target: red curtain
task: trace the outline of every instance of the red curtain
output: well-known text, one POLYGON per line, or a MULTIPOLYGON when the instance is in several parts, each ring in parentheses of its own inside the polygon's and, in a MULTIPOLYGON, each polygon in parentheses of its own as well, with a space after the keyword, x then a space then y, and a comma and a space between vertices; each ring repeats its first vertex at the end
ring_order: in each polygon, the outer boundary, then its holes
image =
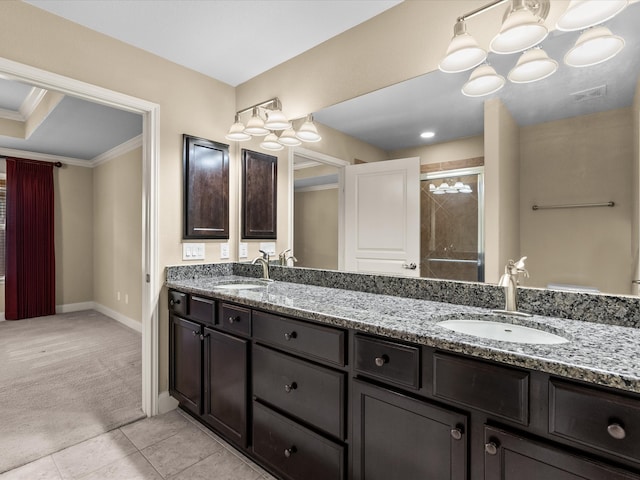
POLYGON ((5 317, 7 321, 55 314, 55 276, 53 167, 51 163, 12 158, 7 158, 6 231, 5 317))

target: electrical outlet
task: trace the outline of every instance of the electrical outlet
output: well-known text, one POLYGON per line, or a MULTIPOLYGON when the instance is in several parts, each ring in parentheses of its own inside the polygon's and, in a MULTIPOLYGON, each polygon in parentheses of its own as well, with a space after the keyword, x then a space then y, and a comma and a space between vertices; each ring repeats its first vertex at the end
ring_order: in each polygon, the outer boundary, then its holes
POLYGON ((125 304, 126 304, 130 303, 128 301, 128 294, 125 294, 125 304))
POLYGON ((228 259, 230 255, 229 248, 229 243, 220 243, 220 259, 228 259))
POLYGON ((247 258, 248 256, 248 244, 245 242, 240 242, 239 245, 239 258, 247 258))
POLYGON ((276 254, 276 246, 275 242, 261 242, 260 245, 260 250, 266 252, 271 256, 275 256, 276 254))
POLYGON ((117 301, 120 301, 121 297, 121 293, 118 291, 116 294, 117 301))

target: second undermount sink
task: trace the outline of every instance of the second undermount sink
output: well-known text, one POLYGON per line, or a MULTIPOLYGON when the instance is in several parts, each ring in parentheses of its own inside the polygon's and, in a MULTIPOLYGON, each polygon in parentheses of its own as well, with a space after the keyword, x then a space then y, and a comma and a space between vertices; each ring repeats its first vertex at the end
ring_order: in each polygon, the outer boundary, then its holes
POLYGON ((461 333, 493 340, 527 344, 543 344, 547 345, 567 343, 567 339, 552 333, 534 328, 502 322, 486 320, 448 320, 436 323, 441 327, 461 333))

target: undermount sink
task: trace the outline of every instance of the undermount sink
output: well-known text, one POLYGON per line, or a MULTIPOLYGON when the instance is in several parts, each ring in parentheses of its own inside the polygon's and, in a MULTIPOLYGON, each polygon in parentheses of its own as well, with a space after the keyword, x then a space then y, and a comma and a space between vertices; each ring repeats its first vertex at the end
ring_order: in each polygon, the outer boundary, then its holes
POLYGON ((218 289, 233 290, 240 290, 255 289, 262 288, 266 287, 266 284, 248 283, 230 283, 226 284, 222 284, 212 287, 218 289))
POLYGON ((524 326, 495 321, 485 320, 448 320, 436 323, 441 327, 461 333, 493 340, 527 344, 543 344, 547 345, 567 343, 567 339, 555 334, 541 330, 524 326))

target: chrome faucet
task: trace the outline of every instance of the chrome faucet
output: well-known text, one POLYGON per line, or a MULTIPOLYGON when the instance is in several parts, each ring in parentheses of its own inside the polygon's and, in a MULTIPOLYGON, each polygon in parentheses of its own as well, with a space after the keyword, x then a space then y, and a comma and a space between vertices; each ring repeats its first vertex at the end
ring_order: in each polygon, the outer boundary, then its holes
POLYGON ((297 258, 295 256, 291 255, 287 255, 287 253, 292 252, 290 248, 283 250, 279 255, 279 264, 282 266, 288 266, 289 264, 289 259, 290 261, 291 259, 294 264, 297 262, 297 258))
POLYGON ((270 279, 269 274, 269 254, 263 250, 259 250, 262 255, 255 258, 252 262, 252 264, 260 263, 262 265, 263 271, 263 277, 261 277, 265 280, 269 280, 270 279))
POLYGON ((498 286, 505 288, 505 306, 504 310, 494 310, 495 313, 499 313, 518 316, 531 316, 531 314, 518 311, 517 300, 517 288, 519 275, 522 274, 526 277, 529 277, 528 271, 524 268, 527 257, 525 256, 516 262, 510 259, 505 267, 505 271, 498 282, 498 286))

